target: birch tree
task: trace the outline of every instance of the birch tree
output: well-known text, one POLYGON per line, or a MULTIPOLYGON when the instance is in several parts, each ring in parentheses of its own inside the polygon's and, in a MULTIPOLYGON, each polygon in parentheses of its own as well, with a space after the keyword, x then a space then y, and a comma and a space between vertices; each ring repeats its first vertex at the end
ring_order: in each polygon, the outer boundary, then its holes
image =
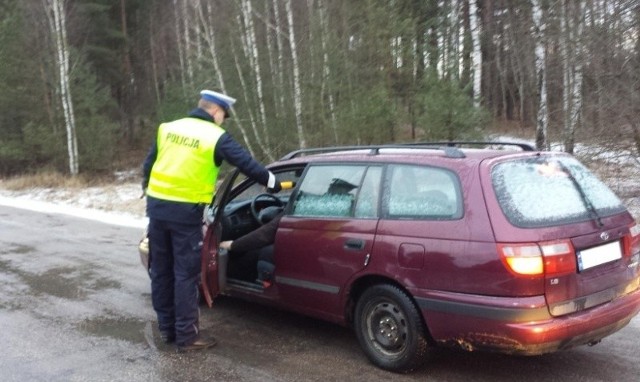
POLYGON ((292 60, 294 89, 293 93, 296 122, 296 127, 298 136, 299 148, 306 148, 307 144, 304 133, 302 111, 302 91, 300 81, 300 69, 298 59, 298 54, 294 28, 292 4, 292 0, 285 0, 285 9, 288 26, 289 36, 289 41, 292 60))
POLYGON ((51 31, 54 37, 55 45, 55 49, 57 53, 57 61, 60 98, 63 110, 66 130, 69 167, 70 174, 74 176, 79 174, 78 146, 73 102, 70 85, 69 46, 67 38, 67 30, 65 8, 65 0, 44 0, 44 5, 51 31))
POLYGON ((474 106, 479 108, 480 104, 481 90, 482 66, 482 60, 480 40, 480 34, 477 11, 478 12, 476 0, 469 0, 469 17, 470 31, 472 46, 472 58, 471 63, 473 83, 473 88, 472 95, 474 106))
POLYGON ((563 130, 565 151, 572 154, 574 150, 576 130, 581 122, 583 97, 582 93, 583 67, 582 59, 583 43, 581 39, 584 25, 584 2, 574 2, 567 0, 562 0, 560 5, 561 7, 561 35, 560 39, 563 65, 563 88, 564 129, 563 130))
POLYGON ((320 37, 321 41, 322 57, 323 72, 321 90, 321 99, 324 94, 326 94, 328 99, 331 127, 336 144, 339 140, 338 135, 337 116, 336 107, 333 93, 329 86, 331 75, 331 71, 329 63, 329 56, 327 40, 327 36, 329 33, 328 18, 325 3, 321 0, 319 0, 319 13, 321 29, 320 37))
POLYGON ((284 94, 282 90, 284 87, 283 82, 283 74, 280 68, 281 60, 276 63, 276 57, 282 56, 282 51, 276 47, 276 39, 280 32, 277 25, 278 24, 277 20, 279 16, 278 10, 273 9, 272 5, 277 6, 277 4, 272 4, 266 1, 263 3, 264 7, 264 14, 263 19, 267 28, 266 37, 266 47, 269 63, 269 71, 276 76, 272 80, 274 85, 270 87, 272 96, 274 100, 274 106, 276 118, 280 118, 284 113, 284 94), (276 30, 273 34, 269 32, 274 29, 276 30), (272 22, 272 14, 274 20, 272 22))
POLYGON ((277 0, 273 0, 273 7, 276 36, 275 43, 276 41, 277 63, 277 67, 279 69, 274 72, 277 73, 277 83, 281 89, 277 98, 280 111, 283 113, 285 108, 285 86, 284 75, 283 75, 285 67, 284 60, 284 47, 283 38, 284 34, 282 26, 281 15, 277 0))
POLYGON ((266 109, 263 91, 263 80, 259 56, 259 52, 255 27, 253 20, 253 14, 251 0, 242 0, 241 7, 242 10, 241 15, 242 24, 244 31, 243 37, 241 40, 243 44, 245 54, 248 60, 251 71, 253 75, 253 83, 255 88, 258 106, 258 115, 262 128, 260 129, 254 124, 251 125, 257 142, 269 160, 273 161, 275 157, 271 154, 269 134, 267 130, 267 122, 266 109), (264 144, 263 139, 261 135, 264 135, 264 144))
MULTIPOLYGON (((636 91, 631 90, 631 100, 630 104, 633 105, 629 113, 628 119, 633 131, 633 136, 637 159, 636 159, 640 164, 640 122, 637 117, 640 112, 640 94, 636 91)), ((640 88, 640 38, 636 38, 636 42, 633 53, 633 58, 631 68, 633 74, 632 77, 632 87, 636 89, 640 88)), ((636 5, 635 22, 636 27, 634 31, 636 36, 640 36, 640 4, 636 5)))
POLYGON ((533 12, 533 34, 535 37, 535 67, 537 83, 537 109, 535 142, 537 150, 549 150, 548 135, 548 120, 549 122, 547 99, 547 83, 546 60, 546 13, 539 0, 532 0, 533 12))
POLYGON ((184 96, 186 96, 187 83, 188 81, 186 77, 187 69, 186 59, 187 55, 187 49, 184 44, 181 32, 181 22, 183 19, 181 16, 181 10, 183 7, 181 0, 173 0, 174 12, 174 21, 175 23, 174 28, 176 36, 175 37, 177 45, 178 55, 179 62, 180 66, 181 88, 184 96))
POLYGON ((438 64, 439 75, 441 78, 454 79, 459 79, 462 71, 459 50, 460 35, 459 10, 458 0, 452 0, 448 1, 438 1, 441 14, 441 23, 438 35, 438 53, 439 51, 438 64))
MULTIPOLYGON (((228 93, 222 73, 222 68, 219 61, 217 48, 213 26, 213 11, 211 3, 207 1, 206 6, 206 15, 202 7, 197 8, 196 13, 201 26, 202 35, 201 38, 205 40, 206 47, 208 48, 208 54, 213 65, 216 75, 220 90, 224 93, 228 93)), ((236 125, 240 131, 248 150, 252 156, 255 156, 249 137, 241 121, 236 121, 236 125)), ((232 109, 231 113, 235 113, 232 109)))

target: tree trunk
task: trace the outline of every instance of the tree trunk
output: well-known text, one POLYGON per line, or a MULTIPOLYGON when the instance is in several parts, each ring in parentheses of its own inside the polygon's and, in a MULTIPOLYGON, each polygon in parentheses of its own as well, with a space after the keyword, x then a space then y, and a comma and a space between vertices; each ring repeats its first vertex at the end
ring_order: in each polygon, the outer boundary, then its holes
POLYGON ((291 50, 294 81, 294 90, 293 94, 294 100, 294 105, 296 120, 296 126, 298 135, 299 145, 301 149, 306 148, 307 144, 305 139, 303 126, 302 105, 302 92, 300 82, 300 70, 298 60, 298 55, 294 29, 292 4, 291 0, 286 0, 285 5, 285 9, 287 16, 289 35, 289 41, 291 50))
POLYGON ((583 29, 584 4, 575 4, 577 9, 573 9, 570 1, 562 0, 561 5, 561 47, 563 59, 564 75, 564 89, 563 94, 565 119, 564 132, 564 139, 565 151, 569 153, 574 152, 576 130, 581 123, 582 109, 582 46, 583 42, 581 41, 583 29))
POLYGON ((280 106, 280 110, 286 110, 285 99, 285 89, 287 89, 287 86, 285 86, 284 75, 285 66, 284 59, 284 46, 282 38, 284 32, 283 31, 280 14, 280 11, 277 0, 273 0, 273 5, 275 25, 276 31, 276 39, 278 58, 278 68, 277 75, 278 83, 281 89, 279 93, 280 97, 278 99, 280 106))
POLYGON ((274 161, 274 156, 272 155, 269 140, 269 134, 267 130, 267 125, 266 110, 263 93, 262 76, 260 68, 260 63, 258 47, 253 19, 253 14, 250 0, 243 0, 241 5, 242 9, 242 15, 245 37, 242 41, 246 44, 245 51, 247 52, 251 70, 254 76, 254 81, 259 111, 258 114, 263 129, 260 129, 252 123, 253 130, 256 137, 256 141, 270 161, 274 161), (264 136, 264 142, 263 144, 262 133, 264 136))
POLYGON ((122 54, 123 60, 123 71, 124 83, 120 84, 121 90, 120 104, 119 107, 121 114, 121 122, 124 128, 124 136, 128 143, 133 136, 133 130, 134 104, 133 100, 134 96, 134 86, 135 82, 134 75, 132 68, 129 46, 130 46, 127 27, 126 0, 120 0, 120 9, 121 29, 124 41, 122 54))
MULTIPOLYGON (((634 120, 632 123, 634 134, 633 133, 637 160, 640 164, 640 124, 637 120, 637 117, 640 113, 640 98, 637 89, 632 87, 629 92, 633 101, 631 109, 629 112, 631 114, 630 119, 634 120)), ((632 65, 632 70, 634 81, 636 86, 640 86, 640 38, 636 38, 635 55, 635 59, 632 65)), ((636 4, 635 13, 636 36, 640 36, 640 4, 636 4)))
POLYGON ((499 86, 500 103, 498 105, 497 101, 498 95, 496 90, 492 90, 495 96, 494 101, 498 117, 499 115, 507 119, 511 119, 510 104, 508 98, 508 91, 506 81, 507 74, 502 62, 503 56, 502 41, 493 44, 494 56, 497 81, 497 84, 493 84, 494 89, 499 86))
POLYGON ((183 0, 183 3, 181 7, 181 15, 183 32, 184 44, 183 49, 186 66, 187 80, 188 90, 192 90, 193 78, 193 66, 191 50, 192 48, 190 27, 191 21, 188 14, 189 0, 183 0))
POLYGON ((498 93, 499 70, 496 67, 496 61, 497 51, 494 39, 495 24, 494 19, 494 0, 479 0, 482 25, 481 32, 482 66, 482 93, 485 104, 495 117, 501 114, 499 106, 498 93))
MULTIPOLYGON (((284 87, 282 84, 282 72, 279 65, 276 61, 276 55, 282 54, 277 49, 275 37, 282 32, 277 29, 275 33, 271 33, 268 30, 265 37, 266 39, 266 46, 269 59, 269 71, 275 76, 271 79, 273 86, 270 87, 273 100, 276 120, 281 120, 285 114, 283 102, 278 101, 282 96, 284 87)), ((271 26, 271 28, 276 28, 275 26, 271 25, 269 20, 271 19, 272 8, 271 3, 264 1, 265 23, 271 26)))
POLYGON ((539 150, 549 150, 548 133, 548 119, 547 92, 546 57, 546 12, 541 7, 540 0, 533 0, 533 22, 535 41, 535 65, 537 84, 537 101, 536 134, 535 138, 536 142, 536 148, 539 150))
MULTIPOLYGON (((576 130, 581 127, 582 123, 583 103, 583 65, 582 61, 583 57, 582 50, 583 52, 581 38, 583 30, 583 20, 579 19, 577 27, 577 36, 575 52, 576 52, 575 57, 574 75, 571 92, 572 96, 570 136, 570 145, 571 149, 570 153, 574 152, 576 130)), ((583 14, 581 10, 580 15, 583 14)))
POLYGON ((521 127, 527 126, 526 119, 526 109, 525 102, 528 97, 528 87, 527 89, 528 71, 524 68, 528 67, 522 61, 522 56, 525 54, 524 49, 518 47, 523 46, 524 41, 522 41, 517 32, 516 27, 520 22, 512 6, 508 6, 507 10, 509 17, 509 23, 507 45, 513 48, 509 55, 513 76, 514 84, 510 84, 510 87, 517 88, 517 94, 513 90, 513 105, 518 104, 518 118, 521 127))
MULTIPOLYGON (((202 30, 203 35, 202 37, 206 43, 214 69, 220 89, 223 93, 227 93, 225 84, 218 58, 218 52, 216 48, 215 38, 212 19, 212 14, 213 12, 211 3, 207 1, 206 6, 207 15, 204 14, 202 7, 199 7, 196 11, 202 30)), ((254 151, 252 147, 248 136, 240 119, 236 119, 235 124, 240 131, 248 150, 252 156, 255 156, 254 151)), ((230 112, 234 113, 233 110, 230 112)))
POLYGON ((152 79, 155 98, 156 103, 159 104, 161 99, 159 79, 157 63, 156 50, 156 45, 154 42, 154 34, 155 30, 154 25, 154 16, 149 14, 149 48, 151 63, 151 75, 152 79))
POLYGON ((482 67, 482 57, 480 41, 480 25, 478 22, 477 7, 476 0, 469 0, 469 21, 471 36, 473 53, 472 56, 472 73, 473 81, 472 96, 475 108, 480 106, 481 89, 482 67))
POLYGON ((78 175, 79 171, 78 149, 74 110, 69 77, 69 52, 66 28, 66 16, 64 6, 64 0, 46 0, 46 8, 55 42, 58 59, 59 82, 60 88, 60 98, 63 109, 67 135, 67 144, 70 174, 74 176, 78 175), (51 19, 51 11, 53 14, 53 19, 51 19))
POLYGON ((461 86, 464 87, 468 87, 469 93, 472 97, 472 88, 469 87, 471 80, 472 50, 473 50, 471 32, 470 0, 462 0, 462 21, 461 19, 463 35, 462 40, 463 40, 462 55, 462 63, 461 86))
POLYGON ((333 133, 334 141, 337 145, 339 141, 336 108, 334 97, 332 90, 328 84, 331 77, 331 73, 329 63, 329 57, 326 36, 329 32, 328 21, 325 6, 322 0, 319 0, 319 6, 321 30, 320 35, 323 59, 323 71, 321 96, 324 100, 324 93, 328 99, 331 124, 331 129, 333 133))
POLYGON ((185 77, 186 69, 185 58, 186 54, 186 50, 183 46, 182 36, 180 32, 181 30, 181 22, 180 13, 179 6, 180 8, 179 0, 173 0, 174 10, 174 17, 175 23, 174 27, 176 36, 176 40, 177 46, 180 72, 181 84, 181 88, 184 96, 186 97, 186 85, 187 81, 185 77))
MULTIPOLYGON (((48 121, 54 133, 58 132, 58 127, 55 122, 54 113, 50 92, 43 92, 43 103, 45 107, 47 113, 48 121)), ((47 84, 49 81, 48 77, 45 71, 44 65, 41 61, 39 65, 39 70, 41 78, 42 84, 47 84)))

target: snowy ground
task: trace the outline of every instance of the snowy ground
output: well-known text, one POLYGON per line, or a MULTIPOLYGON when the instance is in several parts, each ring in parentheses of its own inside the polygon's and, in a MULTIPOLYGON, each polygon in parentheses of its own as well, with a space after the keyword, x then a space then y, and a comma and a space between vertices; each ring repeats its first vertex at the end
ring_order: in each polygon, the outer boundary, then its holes
POLYGON ((147 220, 144 213, 145 205, 144 199, 140 198, 141 190, 139 182, 126 181, 103 187, 92 187, 84 189, 65 189, 37 188, 14 191, 4 190, 0 181, 0 205, 4 205, 49 213, 59 213, 108 222, 114 224, 142 228, 146 226, 147 220))
MULTIPOLYGON (((136 227, 145 227, 146 221, 144 215, 145 201, 141 197, 140 181, 135 172, 122 173, 114 183, 104 187, 92 187, 84 189, 63 189, 37 188, 14 191, 4 189, 0 179, 0 204, 46 212, 58 212, 136 227)), ((614 152, 601 147, 587 147, 579 145, 576 149, 576 156, 610 186, 628 208, 637 221, 640 222, 640 158, 627 152, 614 152)), ((511 137, 494 137, 494 141, 505 141, 531 143, 526 141, 519 141, 511 137)))

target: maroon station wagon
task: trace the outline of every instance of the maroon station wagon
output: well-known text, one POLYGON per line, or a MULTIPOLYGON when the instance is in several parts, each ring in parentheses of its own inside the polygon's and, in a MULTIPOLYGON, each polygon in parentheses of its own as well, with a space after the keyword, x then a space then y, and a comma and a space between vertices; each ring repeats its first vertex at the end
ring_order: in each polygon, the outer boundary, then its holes
POLYGON ((353 328, 365 354, 375 366, 404 373, 421 365, 430 346, 460 347, 469 351, 488 350, 514 354, 535 355, 586 344, 594 344, 628 324, 640 309, 640 228, 615 194, 575 158, 565 153, 535 151, 525 144, 494 144, 482 146, 450 142, 310 149, 293 152, 268 167, 280 181, 294 182, 294 187, 276 194, 265 194, 263 187, 232 172, 218 190, 208 220, 203 251, 203 294, 209 306, 220 293, 272 305, 353 328), (282 212, 275 239, 273 282, 269 287, 256 281, 254 271, 227 274, 242 254, 218 250, 219 241, 237 239, 282 212))

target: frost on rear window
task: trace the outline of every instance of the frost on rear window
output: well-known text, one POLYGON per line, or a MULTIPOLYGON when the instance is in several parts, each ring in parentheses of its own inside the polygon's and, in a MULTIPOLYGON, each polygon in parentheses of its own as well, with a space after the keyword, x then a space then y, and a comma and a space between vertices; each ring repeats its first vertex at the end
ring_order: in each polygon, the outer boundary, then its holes
POLYGON ((495 166, 492 172, 493 185, 500 204, 503 211, 512 224, 523 227, 536 227, 562 224, 607 216, 624 211, 624 206, 612 191, 576 159, 571 157, 538 157, 502 163, 495 166))

